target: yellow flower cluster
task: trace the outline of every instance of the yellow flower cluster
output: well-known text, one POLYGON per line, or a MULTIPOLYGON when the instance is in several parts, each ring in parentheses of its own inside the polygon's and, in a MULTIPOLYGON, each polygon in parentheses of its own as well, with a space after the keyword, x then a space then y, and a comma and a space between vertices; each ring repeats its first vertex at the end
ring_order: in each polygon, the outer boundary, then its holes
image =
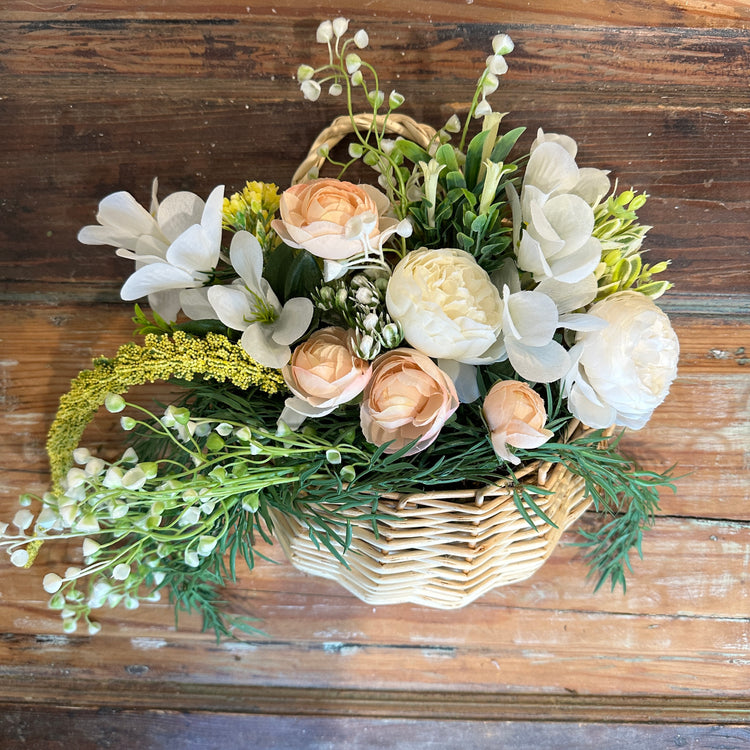
POLYGON ((261 243, 265 247, 264 239, 269 236, 270 228, 270 223, 279 207, 278 187, 274 184, 254 181, 248 181, 241 193, 235 193, 229 198, 224 198, 223 211, 223 221, 225 228, 233 230, 247 230, 256 235, 261 243))
POLYGON ((243 390, 255 386, 272 396, 282 388, 284 382, 280 371, 259 365, 237 344, 220 334, 208 333, 205 338, 194 338, 183 332, 178 331, 169 336, 152 334, 147 335, 143 346, 132 343, 122 346, 114 358, 100 358, 95 360, 93 369, 83 371, 72 381, 71 388, 60 400, 58 411, 48 434, 47 451, 49 455, 53 485, 57 488, 70 467, 73 451, 78 445, 84 430, 106 398, 108 394, 123 394, 136 385, 172 378, 177 378, 190 381, 197 377, 232 383, 243 390))

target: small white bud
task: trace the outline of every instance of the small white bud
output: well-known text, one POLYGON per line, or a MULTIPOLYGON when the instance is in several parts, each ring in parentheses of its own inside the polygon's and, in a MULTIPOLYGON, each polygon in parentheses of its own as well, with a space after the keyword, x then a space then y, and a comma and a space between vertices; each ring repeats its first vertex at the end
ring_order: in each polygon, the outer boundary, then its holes
POLYGON ((96 622, 90 621, 88 623, 88 634, 92 636, 96 635, 100 632, 102 627, 100 623, 96 622))
POLYGON ((83 485, 87 478, 85 471, 79 468, 74 467, 69 470, 66 475, 66 482, 67 488, 75 488, 83 485))
POLYGON ((101 530, 96 515, 93 513, 87 513, 75 524, 76 530, 88 533, 95 533, 101 530))
POLYGON ((20 531, 24 531, 31 526, 34 520, 34 516, 32 512, 24 508, 17 511, 12 522, 20 531))
POLYGON ((361 144, 354 142, 349 144, 348 148, 348 152, 351 157, 355 159, 361 158, 364 152, 364 150, 361 144))
POLYGON ((327 20, 322 22, 321 22, 316 31, 316 42, 323 44, 327 44, 333 37, 333 27, 331 21, 327 20))
POLYGON ((401 106, 405 102, 405 97, 401 94, 393 90, 389 96, 389 106, 391 109, 395 109, 401 106))
POLYGON ((514 44, 510 36, 506 34, 498 34, 493 38, 492 43, 493 52, 497 55, 506 55, 513 51, 514 47, 514 44))
POLYGON ((138 462, 138 456, 134 448, 128 447, 122 456, 122 461, 128 463, 134 464, 138 462))
POLYGON ((326 451, 326 458, 329 463, 336 465, 341 463, 342 459, 341 453, 336 449, 331 448, 326 451))
POLYGON ((22 568, 25 567, 29 560, 29 555, 26 549, 16 549, 10 556, 10 561, 14 566, 22 568))
POLYGON ((355 34, 353 38, 355 45, 360 49, 367 47, 369 43, 369 37, 367 33, 364 29, 359 29, 355 34))
POLYGON ((232 425, 224 422, 222 422, 216 426, 215 430, 220 436, 225 437, 231 434, 232 430, 234 429, 232 425))
POLYGON ((243 442, 248 442, 252 441, 252 432, 250 428, 246 426, 243 426, 236 431, 236 438, 243 442))
POLYGON ((101 547, 99 543, 91 538, 87 537, 83 539, 82 548, 82 552, 85 557, 90 557, 96 553, 101 547))
POLYGON ((310 65, 303 64, 298 67, 297 74, 297 79, 300 83, 304 81, 308 80, 312 78, 314 74, 314 70, 310 65))
POLYGON ((377 327, 379 320, 378 314, 373 313, 369 313, 364 319, 362 323, 363 328, 368 331, 373 331, 377 327))
POLYGON ((91 457, 90 451, 86 448, 78 447, 73 452, 73 458, 75 462, 82 465, 87 463, 91 457))
POLYGON ((349 23, 348 19, 342 17, 338 17, 332 21, 332 28, 333 32, 337 38, 341 37, 346 33, 348 29, 349 23))
POLYGON ((402 335, 398 325, 394 323, 390 323, 382 328, 381 335, 384 343, 387 348, 392 348, 398 345, 402 339, 402 335))
POLYGON ((460 132, 461 128, 461 123, 459 117, 455 114, 453 114, 444 125, 444 130, 450 133, 456 133, 460 132))
POLYGON ((200 519, 200 510, 196 507, 190 507, 185 509, 178 519, 178 525, 183 526, 192 525, 198 523, 200 519))
POLYGON ((126 489, 139 490, 144 486, 148 478, 147 474, 138 466, 136 466, 126 472, 122 478, 122 484, 126 489))
POLYGON ((334 96, 339 96, 343 93, 343 89, 340 83, 334 83, 330 85, 328 91, 329 95, 334 96))
POLYGON ((118 466, 110 466, 105 475, 102 484, 106 487, 110 489, 121 487, 122 485, 123 472, 118 466))
POLYGON ((63 580, 60 576, 54 573, 47 573, 43 579, 43 587, 46 592, 50 594, 56 593, 62 587, 63 580))
POLYGON ((364 78, 361 70, 357 70, 354 74, 351 75, 351 84, 355 87, 363 85, 364 81, 364 78))
POLYGON ((349 53, 346 57, 345 61, 347 72, 351 75, 360 70, 362 62, 360 57, 355 53, 349 53))
POLYGON ((484 80, 482 86, 482 92, 485 97, 494 93, 497 89, 499 85, 499 81, 496 75, 488 71, 484 77, 484 80))
POLYGON ((105 398, 104 406, 111 413, 118 413, 124 409, 126 405, 124 398, 120 395, 116 394, 108 394, 105 398))
POLYGON ((65 609, 61 615, 68 618, 63 621, 63 632, 67 634, 73 634, 77 629, 77 621, 74 619, 70 619, 75 613, 71 611, 66 615, 65 609))
POLYGON ((321 88, 319 83, 313 80, 302 81, 301 88, 304 98, 310 101, 316 101, 320 96, 321 92, 321 88))
POLYGON ((184 560, 187 565, 191 567, 198 567, 200 563, 200 559, 198 553, 194 550, 186 549, 184 553, 184 560))
POLYGON ((117 500, 111 504, 110 511, 110 517, 115 520, 125 517, 129 511, 129 505, 123 501, 117 500))
POLYGON ((101 459, 96 457, 92 457, 86 463, 84 469, 86 475, 91 476, 98 476, 105 468, 105 462, 101 459))
POLYGON ((216 537, 208 535, 202 535, 199 539, 197 550, 198 555, 206 557, 211 554, 216 546, 218 541, 216 537))
POLYGON ((489 55, 486 61, 487 68, 489 72, 495 75, 504 75, 508 70, 508 65, 504 58, 500 55, 489 55))
POLYGON ((74 579, 78 577, 82 571, 80 567, 76 566, 69 566, 65 572, 65 579, 70 580, 74 579))
POLYGON ((35 528, 42 530, 47 530, 53 528, 59 517, 57 512, 52 508, 46 505, 42 510, 37 518, 35 528))
POLYGON ((121 429, 124 431, 131 431, 138 425, 135 419, 129 416, 123 416, 120 420, 121 429))
POLYGON ((120 563, 114 567, 112 572, 112 576, 115 580, 124 581, 130 576, 131 570, 130 565, 124 563, 120 563))
POLYGON ((485 98, 478 105, 475 110, 474 115, 475 118, 483 117, 492 113, 492 108, 485 98))

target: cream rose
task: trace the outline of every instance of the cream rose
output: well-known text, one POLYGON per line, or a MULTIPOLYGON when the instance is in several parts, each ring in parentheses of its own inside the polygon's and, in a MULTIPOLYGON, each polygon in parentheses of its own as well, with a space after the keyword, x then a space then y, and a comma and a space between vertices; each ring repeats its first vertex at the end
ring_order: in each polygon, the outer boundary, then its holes
MULTIPOLYGON (((367 233, 371 245, 375 245, 384 226, 381 217, 390 207, 387 197, 375 188, 368 185, 358 185, 334 179, 322 178, 292 186, 283 193, 280 199, 280 218, 272 222, 272 227, 287 244, 293 247, 306 249, 315 256, 328 260, 342 260, 361 253, 365 250, 362 234, 372 224, 372 228, 367 233)), ((389 219, 388 224, 395 223, 389 219)))
POLYGON ((592 306, 588 312, 605 320, 609 325, 604 329, 579 333, 571 353, 578 363, 565 379, 569 408, 575 416, 590 427, 605 428, 614 424, 638 430, 644 426, 657 406, 664 400, 676 375, 680 344, 668 318, 649 297, 635 291, 623 291, 610 296, 592 306))
POLYGON ((534 390, 525 383, 512 380, 498 381, 488 392, 483 405, 483 411, 490 433, 493 448, 499 457, 513 464, 521 463, 519 459, 509 451, 508 446, 525 449, 538 447, 547 442, 554 433, 544 428, 547 417, 544 401, 534 390))
POLYGON ((405 338, 411 346, 430 357, 449 359, 471 364, 487 363, 500 359, 504 352, 501 339, 503 303, 498 290, 471 254, 458 249, 445 248, 416 250, 407 254, 395 267, 386 292, 386 302, 389 313, 402 327, 405 338))
POLYGON ((405 455, 411 455, 422 451, 435 441, 447 419, 455 412, 459 403, 453 382, 429 357, 408 348, 398 348, 382 354, 374 361, 372 376, 365 390, 360 411, 361 427, 366 440, 379 446, 392 441, 386 449, 386 453, 393 453, 416 439, 416 443, 405 455))
POLYGON ((289 364, 282 368, 282 374, 286 383, 294 395, 287 401, 282 419, 294 428, 303 421, 294 417, 293 412, 303 417, 317 417, 330 413, 339 405, 347 402, 359 395, 365 387, 371 375, 371 364, 353 354, 351 333, 341 327, 329 327, 315 332, 294 350, 289 364))

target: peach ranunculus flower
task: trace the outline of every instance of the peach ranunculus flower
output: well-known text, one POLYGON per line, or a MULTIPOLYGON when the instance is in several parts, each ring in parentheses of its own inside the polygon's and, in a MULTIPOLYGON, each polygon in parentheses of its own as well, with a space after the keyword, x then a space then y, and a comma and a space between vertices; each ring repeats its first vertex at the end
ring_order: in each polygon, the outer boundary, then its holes
POLYGON ((489 428, 493 448, 499 457, 513 464, 520 464, 520 459, 511 453, 508 446, 524 449, 539 447, 550 439, 554 433, 544 428, 547 417, 544 401, 532 388, 525 383, 513 380, 504 380, 496 383, 487 394, 483 406, 483 412, 489 428))
MULTIPOLYGON (((325 260, 340 261, 368 251, 367 242, 373 247, 377 246, 380 234, 385 227, 380 218, 391 208, 387 197, 374 187, 366 184, 358 185, 335 179, 321 178, 295 185, 284 191, 280 200, 280 218, 273 221, 272 226, 285 243, 296 248, 304 248, 312 254, 325 260)), ((386 220, 387 225, 395 224, 394 220, 386 220)))
POLYGON ((282 419, 292 430, 299 426, 306 417, 320 417, 333 411, 336 407, 353 399, 362 392, 371 376, 371 364, 354 355, 352 333, 340 327, 329 327, 316 331, 294 350, 289 364, 282 368, 282 376, 294 395, 286 401, 282 419))
POLYGON ((398 348, 385 353, 374 359, 372 378, 365 389, 360 412, 360 423, 365 438, 370 442, 379 446, 392 441, 385 453, 393 453, 416 439, 416 444, 404 455, 413 455, 425 449, 434 442, 448 418, 456 411, 459 402, 454 383, 429 357, 415 350, 407 348, 398 348))

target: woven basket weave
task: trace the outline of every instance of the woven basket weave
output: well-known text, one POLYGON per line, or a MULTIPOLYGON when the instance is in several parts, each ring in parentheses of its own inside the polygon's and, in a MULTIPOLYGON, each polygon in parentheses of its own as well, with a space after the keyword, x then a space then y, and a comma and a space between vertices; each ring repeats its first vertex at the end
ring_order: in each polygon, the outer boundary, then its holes
MULTIPOLYGON (((533 462, 515 471, 516 480, 549 490, 551 494, 535 497, 538 507, 556 524, 552 527, 528 508, 535 527, 531 527, 515 505, 511 478, 479 489, 463 489, 407 495, 395 492, 382 495, 377 506, 379 513, 393 518, 379 521, 376 534, 369 518, 357 518, 357 509, 349 510, 353 537, 345 554, 346 566, 333 553, 311 541, 308 528, 293 517, 271 509, 275 535, 290 562, 301 571, 336 581, 362 600, 375 605, 409 603, 443 609, 461 608, 494 588, 526 579, 539 569, 552 552, 564 530, 582 514, 590 502, 583 479, 560 464, 533 462)), ((340 117, 319 135, 294 176, 295 184, 315 175, 325 160, 317 153, 321 145, 332 147, 353 130, 350 117, 340 117)), ((388 131, 408 138, 427 148, 435 136, 435 130, 401 115, 390 115, 386 126, 388 131)), ((357 127, 366 129, 372 122, 372 115, 357 115, 354 119, 357 127)), ((580 435, 586 428, 572 421, 566 439, 580 435)))

